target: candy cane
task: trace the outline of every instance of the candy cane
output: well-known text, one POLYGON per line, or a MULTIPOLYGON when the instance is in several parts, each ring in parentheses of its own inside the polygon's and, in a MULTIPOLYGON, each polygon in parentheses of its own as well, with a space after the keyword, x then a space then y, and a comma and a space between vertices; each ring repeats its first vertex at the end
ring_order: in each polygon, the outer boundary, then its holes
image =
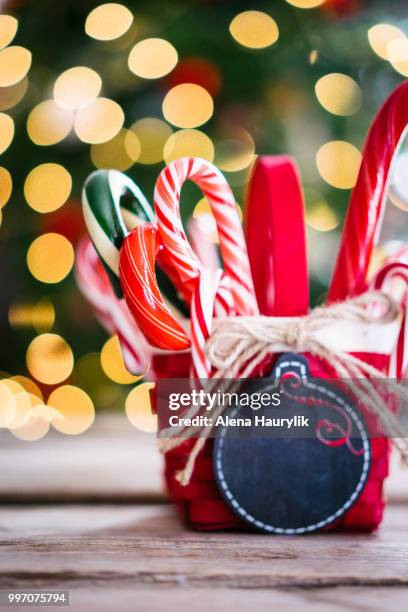
POLYGON ((374 245, 378 238, 385 206, 390 167, 395 153, 405 135, 408 123, 408 82, 403 82, 388 98, 376 117, 369 132, 364 148, 362 161, 356 185, 353 191, 345 223, 339 252, 329 292, 329 301, 341 300, 358 294, 365 290, 367 281, 367 273, 374 245))
MULTIPOLYGON (((144 195, 137 185, 126 175, 116 170, 99 170, 92 173, 86 180, 82 193, 82 203, 84 219, 91 239, 106 270, 115 293, 119 298, 123 296, 118 278, 119 270, 119 251, 125 237, 130 230, 142 223, 154 221, 154 214, 152 209, 144 195)), ((178 296, 173 284, 162 270, 158 270, 159 283, 163 292, 168 300, 181 312, 186 313, 185 306, 178 296)))
POLYGON ((237 313, 249 315, 259 313, 256 300, 244 236, 233 195, 223 175, 208 161, 195 158, 182 158, 171 163, 163 169, 156 183, 154 198, 157 221, 162 240, 178 272, 186 296, 191 298, 195 280, 201 268, 200 263, 185 235, 180 215, 179 204, 182 185, 187 180, 194 181, 207 198, 217 224, 225 275, 230 279, 232 293, 237 313))
POLYGON ((370 284, 370 288, 382 291, 390 295, 396 303, 402 307, 403 315, 399 336, 394 350, 391 355, 390 359, 388 375, 393 378, 400 379, 406 377, 408 372, 408 324, 407 315, 408 301, 407 297, 408 285, 408 264, 406 261, 406 248, 400 251, 401 259, 399 260, 392 258, 381 267, 372 280, 370 284))
POLYGON ((130 313, 125 301, 116 297, 112 289, 109 279, 91 242, 88 238, 84 238, 77 247, 75 272, 78 286, 85 297, 92 307, 97 318, 110 336, 114 334, 118 336, 125 364, 128 370, 136 375, 147 371, 151 357, 151 348, 130 313))

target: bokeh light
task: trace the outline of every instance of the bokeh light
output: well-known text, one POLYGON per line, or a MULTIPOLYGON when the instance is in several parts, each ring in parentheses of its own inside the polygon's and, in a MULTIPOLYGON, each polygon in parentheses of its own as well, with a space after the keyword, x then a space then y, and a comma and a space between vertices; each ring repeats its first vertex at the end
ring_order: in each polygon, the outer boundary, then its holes
POLYGON ((316 155, 316 165, 321 176, 328 184, 341 189, 347 189, 351 188, 355 185, 361 161, 361 154, 357 148, 350 143, 343 141, 332 141, 323 145, 318 151, 316 155))
POLYGON ((140 376, 135 376, 129 373, 126 368, 124 363, 119 341, 117 336, 113 336, 105 342, 101 352, 101 356, 100 356, 102 368, 106 375, 112 380, 117 383, 126 385, 134 383, 140 380, 140 376))
POLYGON ((136 428, 144 432, 153 433, 157 432, 157 415, 151 413, 150 390, 154 388, 154 383, 142 383, 131 390, 126 399, 125 407, 127 416, 131 424, 136 428))
POLYGON ((183 128, 192 128, 197 127, 207 122, 211 117, 213 113, 213 101, 211 95, 202 87, 196 84, 186 83, 174 87, 168 92, 163 101, 163 114, 167 121, 175 126, 183 128))
POLYGON ((11 424, 15 417, 16 411, 14 397, 14 393, 12 389, 7 385, 5 380, 0 380, 0 428, 7 427, 11 424))
POLYGON ((307 211, 306 221, 309 226, 310 227, 316 230, 324 232, 332 230, 339 226, 340 221, 335 211, 329 207, 328 203, 322 201, 315 204, 311 209, 307 211))
POLYGON ((263 12, 253 10, 249 10, 236 15, 230 24, 229 29, 232 36, 237 42, 243 46, 253 49, 262 49, 270 46, 278 40, 279 34, 278 26, 275 20, 269 15, 263 12))
POLYGON ((318 80, 315 86, 315 90, 316 96, 320 104, 329 112, 336 115, 345 116, 351 115, 357 113, 361 106, 362 102, 362 93, 359 85, 350 77, 344 74, 338 73, 331 73, 324 76, 318 80))
POLYGON ((13 184, 12 183, 12 178, 10 172, 5 168, 0 166, 0 209, 7 204, 10 198, 12 191, 13 184))
POLYGON ((10 44, 14 38, 17 32, 18 26, 18 22, 16 18, 10 15, 2 14, 4 15, 0 15, 0 50, 10 44))
POLYGON ((131 50, 128 61, 129 69, 136 75, 142 78, 149 79, 156 79, 164 76, 173 70, 177 63, 178 59, 178 55, 176 49, 168 41, 158 38, 150 38, 138 42, 131 50))
POLYGON ((74 250, 72 245, 69 240, 60 234, 51 232, 44 234, 35 239, 30 246, 27 253, 27 265, 32 275, 38 280, 44 283, 57 283, 63 280, 70 272, 74 263, 74 250))
POLYGON ((215 244, 219 244, 219 240, 216 222, 214 217, 212 213, 211 207, 206 197, 199 200, 195 207, 193 211, 193 218, 197 219, 199 226, 200 231, 204 234, 209 241, 215 244))
POLYGON ((72 181, 71 176, 67 170, 59 164, 53 163, 44 163, 34 168, 28 175, 24 184, 24 192, 25 198, 29 206, 38 212, 43 213, 48 213, 57 210, 66 202, 70 195, 72 187, 72 181))
POLYGON ((0 113, 0 154, 7 150, 11 143, 13 139, 14 135, 14 122, 12 118, 8 115, 4 113, 0 113))
POLYGON ((57 105, 54 100, 47 100, 37 105, 30 113, 27 120, 27 131, 30 138, 36 145, 47 146, 55 144, 63 140, 70 132, 73 126, 74 118, 74 112, 64 109, 57 105))
POLYGON ((50 395, 48 399, 48 406, 56 410, 59 415, 51 418, 53 427, 64 434, 73 435, 81 434, 91 426, 95 417, 95 412, 93 403, 90 397, 81 389, 72 385, 64 385, 54 390, 50 395))
POLYGON ((10 381, 14 381, 20 385, 24 390, 33 395, 37 397, 43 402, 43 395, 41 390, 37 384, 33 380, 21 375, 11 376, 10 381))
POLYGON ((113 169, 124 171, 131 167, 139 158, 141 150, 141 146, 138 137, 133 131, 122 128, 118 134, 112 139, 106 142, 98 144, 91 145, 91 159, 96 168, 113 169))
POLYGON ((98 73, 92 69, 84 66, 78 66, 66 70, 56 80, 54 86, 54 98, 57 104, 62 108, 70 110, 77 110, 88 104, 98 96, 102 86, 102 80, 98 73))
POLYGON ((24 392, 15 396, 18 413, 18 418, 15 419, 9 429, 13 435, 22 440, 32 442, 40 439, 48 433, 49 429, 49 421, 43 418, 41 411, 43 405, 40 399, 34 395, 24 392))
POLYGON ((123 125, 124 121, 124 114, 122 109, 119 104, 107 98, 98 98, 80 110, 79 110, 75 117, 74 124, 76 135, 84 142, 94 144, 102 143, 112 139, 119 132, 123 125))
POLYGON ((408 76, 408 38, 401 38, 392 41, 388 44, 387 48, 388 56, 389 61, 393 67, 396 71, 404 76, 408 76))
POLYGON ((217 142, 215 148, 215 163, 219 169, 229 172, 238 172, 248 167, 254 159, 255 153, 255 144, 251 135, 245 129, 237 129, 231 138, 217 142))
POLYGON ((0 111, 8 110, 16 106, 24 97, 27 91, 29 82, 27 77, 24 77, 21 81, 9 87, 0 87, 0 111))
POLYGON ((85 24, 85 31, 87 35, 95 39, 103 41, 110 41, 120 37, 128 31, 133 21, 133 16, 130 10, 122 4, 114 3, 107 3, 99 6, 92 10, 87 17, 85 24))
POLYGON ((382 23, 371 27, 368 31, 368 37, 369 43, 375 53, 383 59, 388 60, 388 46, 392 41, 405 38, 405 34, 398 27, 388 24, 382 23))
POLYGON ((32 341, 27 350, 26 359, 28 369, 31 375, 37 380, 45 384, 52 385, 60 383, 66 380, 70 375, 72 371, 74 363, 74 359, 72 351, 67 342, 60 336, 56 334, 46 333, 38 336, 32 341))
POLYGON ((24 78, 30 69, 32 58, 30 51, 20 46, 10 46, 0 51, 0 87, 8 87, 14 85, 24 78))
POLYGON ((184 156, 194 156, 213 161, 214 157, 214 146, 210 138, 201 131, 189 129, 187 130, 180 130, 171 135, 166 142, 163 150, 163 154, 165 162, 168 163, 171 161, 184 156))
POLYGON ((163 161, 163 150, 166 142, 173 132, 172 128, 167 123, 157 118, 151 117, 147 117, 137 121, 131 126, 131 130, 137 136, 141 149, 137 162, 143 164, 155 164, 163 161))
POLYGON ((16 328, 21 327, 32 327, 38 332, 48 331, 53 327, 55 320, 55 310, 51 301, 47 298, 43 298, 35 304, 25 304, 15 303, 10 306, 8 316, 10 325, 16 328))
POLYGON ((321 5, 326 1, 324 0, 286 0, 288 3, 297 8, 306 9, 310 9, 315 8, 321 5))

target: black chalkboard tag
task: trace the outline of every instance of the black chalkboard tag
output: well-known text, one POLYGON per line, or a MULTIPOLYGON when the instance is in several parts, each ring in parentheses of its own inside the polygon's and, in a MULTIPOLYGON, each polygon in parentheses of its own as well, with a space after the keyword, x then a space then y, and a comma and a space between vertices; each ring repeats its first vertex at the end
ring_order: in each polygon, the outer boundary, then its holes
POLYGON ((295 354, 284 354, 279 359, 270 378, 251 381, 248 386, 250 394, 279 391, 281 403, 278 409, 271 406, 255 410, 235 404, 229 407, 225 414, 231 420, 252 418, 252 425, 239 428, 227 425, 218 427, 214 447, 214 467, 218 486, 226 502, 241 519, 260 531, 278 534, 305 534, 321 530, 334 523, 356 502, 366 482, 370 465, 370 446, 367 430, 362 417, 347 395, 341 393, 337 386, 324 380, 310 378, 307 359, 295 354), (259 420, 271 418, 276 414, 309 419, 310 425, 306 432, 298 430, 255 426, 255 415, 259 420))

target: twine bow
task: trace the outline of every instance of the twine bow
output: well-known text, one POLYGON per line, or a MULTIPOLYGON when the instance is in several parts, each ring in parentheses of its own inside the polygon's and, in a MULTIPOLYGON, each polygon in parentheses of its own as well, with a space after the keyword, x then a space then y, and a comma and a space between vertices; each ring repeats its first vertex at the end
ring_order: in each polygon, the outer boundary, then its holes
MULTIPOLYGON (((231 317, 214 320, 212 333, 206 344, 205 353, 213 368, 212 378, 232 379, 247 378, 264 360, 268 354, 289 351, 311 354, 326 361, 339 378, 347 380, 350 388, 357 400, 361 401, 381 422, 386 433, 392 437, 404 460, 408 462, 408 446, 396 417, 388 407, 382 393, 377 388, 376 379, 384 378, 384 373, 347 352, 338 349, 320 332, 337 321, 346 321, 385 324, 395 320, 400 315, 400 308, 389 296, 379 291, 369 291, 357 297, 343 302, 313 309, 308 316, 284 319, 262 316, 242 317, 231 317)), ((182 485, 188 484, 193 470, 196 458, 211 431, 209 427, 202 430, 192 449, 185 467, 177 476, 182 485)), ((177 437, 164 441, 161 449, 165 452, 179 445, 184 439, 194 437, 196 430, 183 431, 183 438, 177 437)), ((408 392, 400 385, 388 379, 384 385, 387 392, 408 399, 408 392)), ((179 436, 179 431, 172 434, 179 436)))

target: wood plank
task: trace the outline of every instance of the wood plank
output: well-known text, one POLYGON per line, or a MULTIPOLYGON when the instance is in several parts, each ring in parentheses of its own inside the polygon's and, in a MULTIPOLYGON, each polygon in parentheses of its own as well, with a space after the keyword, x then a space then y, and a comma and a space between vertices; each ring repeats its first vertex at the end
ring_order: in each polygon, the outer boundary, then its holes
MULTIPOLYGON (((99 414, 92 428, 80 436, 69 437, 52 430, 44 439, 31 443, 18 440, 8 432, 0 429, 0 502, 104 502, 157 502, 164 499, 161 474, 162 459, 157 450, 155 437, 150 434, 144 434, 131 426, 123 414, 109 415, 99 414)), ((408 471, 402 469, 398 456, 393 456, 391 475, 386 484, 387 495, 394 501, 404 503, 408 502, 408 471)))
POLYGON ((299 537, 281 537, 256 534, 228 533, 207 534, 188 531, 180 523, 171 506, 101 506, 8 507, 0 509, 0 588, 22 588, 34 585, 38 588, 87 588, 91 585, 112 589, 118 588, 217 589, 328 589, 340 587, 408 587, 408 528, 405 509, 400 506, 390 506, 384 525, 377 534, 327 534, 299 537))

